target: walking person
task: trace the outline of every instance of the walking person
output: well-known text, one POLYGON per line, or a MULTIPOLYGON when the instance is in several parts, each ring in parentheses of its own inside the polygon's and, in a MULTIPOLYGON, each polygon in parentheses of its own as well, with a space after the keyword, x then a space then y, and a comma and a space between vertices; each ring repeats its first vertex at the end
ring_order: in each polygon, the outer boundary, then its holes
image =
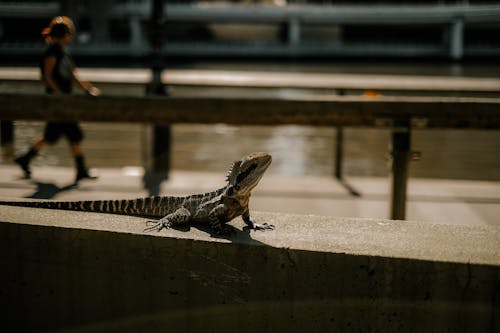
MULTIPOLYGON (((48 94, 71 94, 73 89, 73 84, 76 83, 88 94, 94 96, 98 96, 101 91, 88 82, 82 81, 76 76, 74 63, 66 48, 72 41, 74 36, 75 30, 72 20, 64 16, 59 16, 54 18, 46 28, 42 31, 42 35, 45 39, 48 45, 43 55, 40 65, 41 77, 48 94)), ((95 179, 96 177, 91 176, 85 163, 85 159, 81 147, 81 142, 83 139, 83 133, 78 123, 74 122, 48 122, 45 127, 43 135, 37 140, 27 153, 15 159, 15 161, 22 169, 26 178, 31 178, 30 161, 48 144, 53 144, 59 140, 61 136, 65 136, 69 141, 71 153, 74 158, 76 167, 76 176, 75 183, 83 179, 95 179)))

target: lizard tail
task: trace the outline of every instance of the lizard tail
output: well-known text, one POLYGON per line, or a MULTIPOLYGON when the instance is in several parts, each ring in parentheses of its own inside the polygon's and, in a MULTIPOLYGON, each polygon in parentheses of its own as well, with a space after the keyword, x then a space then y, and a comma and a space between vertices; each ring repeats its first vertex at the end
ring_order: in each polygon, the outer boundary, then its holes
POLYGON ((100 200, 78 201, 48 201, 36 200, 14 201, 0 201, 0 205, 37 208, 54 209, 91 212, 106 213, 125 215, 130 215, 148 217, 163 217, 160 202, 162 198, 160 197, 148 197, 129 200, 100 200))

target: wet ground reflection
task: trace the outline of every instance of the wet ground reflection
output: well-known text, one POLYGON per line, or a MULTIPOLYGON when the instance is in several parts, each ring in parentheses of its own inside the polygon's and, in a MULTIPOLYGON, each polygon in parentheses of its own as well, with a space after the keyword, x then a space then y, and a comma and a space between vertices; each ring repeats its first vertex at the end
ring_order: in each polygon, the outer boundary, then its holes
MULTIPOLYGON (((233 160, 253 151, 267 151, 273 155, 273 163, 269 173, 288 175, 332 175, 334 163, 335 129, 330 127, 277 126, 271 127, 249 126, 230 126, 220 124, 216 125, 173 125, 172 168, 182 170, 224 171, 233 160)), ((500 131, 464 130, 415 130, 412 135, 412 149, 422 153, 421 160, 411 164, 411 176, 416 177, 492 180, 500 180, 500 131)), ((146 126, 137 124, 125 124, 83 123, 86 136, 84 146, 90 166, 99 167, 139 167, 143 165, 143 153, 142 148, 145 144, 146 126)), ((369 128, 346 128, 344 132, 345 156, 343 167, 345 175, 362 176, 385 176, 389 174, 387 158, 390 138, 390 130, 369 128)), ((307 94, 325 94, 325 91, 318 91, 294 89, 271 89, 170 87, 173 96, 228 96, 234 94, 245 96, 285 96, 307 94)), ((16 122, 15 139, 15 152, 25 151, 43 128, 43 122, 16 122)), ((49 148, 35 161, 35 165, 72 166, 73 162, 69 155, 67 142, 60 142, 55 146, 49 148)), ((99 84, 103 93, 113 95, 130 95, 143 96, 144 86, 127 84, 99 84)), ((9 84, 0 82, 0 92, 42 93, 40 83, 9 84)), ((11 157, 0 156, 0 164, 11 163, 11 157)), ((306 70, 323 71, 323 67, 310 67, 306 70)), ((483 74, 474 67, 472 74, 483 74)), ((409 69, 407 74, 416 72, 413 66, 413 72, 409 69)), ((354 72, 352 67, 345 72, 354 72)), ((370 67, 363 70, 370 73, 370 67)), ((213 68, 205 64, 203 68, 213 68)), ((442 75, 447 73, 435 71, 442 75)))
MULTIPOLYGON (((333 174, 335 138, 335 129, 328 127, 279 126, 273 127, 245 126, 237 127, 220 124, 215 126, 209 125, 173 125, 172 165, 174 169, 185 170, 224 171, 233 160, 253 151, 267 151, 273 155, 273 166, 268 171, 275 174, 292 175, 329 175, 333 174)), ((413 149, 422 152, 422 159, 411 164, 412 176, 420 177, 495 180, 500 180, 500 131, 454 130, 420 130, 413 133, 413 149)), ((122 124, 84 123, 83 127, 86 134, 84 146, 90 164, 94 167, 133 167, 142 165, 142 150, 145 125, 122 124)), ((345 132, 345 150, 344 171, 346 175, 381 176, 388 175, 387 159, 390 130, 365 128, 346 128, 345 132)), ((57 145, 50 147, 35 161, 35 165, 72 166, 73 162, 69 155, 67 143, 61 140, 57 145)), ((22 152, 30 145, 32 139, 43 129, 43 122, 16 122, 15 152, 22 152)), ((4 156, 1 163, 11 163, 4 156)))

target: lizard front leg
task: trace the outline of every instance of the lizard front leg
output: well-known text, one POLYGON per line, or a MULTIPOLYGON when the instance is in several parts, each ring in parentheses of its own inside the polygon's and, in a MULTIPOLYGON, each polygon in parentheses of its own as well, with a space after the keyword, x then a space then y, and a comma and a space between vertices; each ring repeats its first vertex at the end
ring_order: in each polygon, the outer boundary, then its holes
POLYGON ((270 230, 274 230, 276 226, 267 223, 259 224, 251 217, 248 208, 242 215, 243 222, 244 221, 247 225, 247 226, 254 230, 263 230, 261 231, 270 230))
POLYGON ((159 231, 164 228, 169 228, 174 225, 177 225, 187 223, 191 220, 191 214, 189 210, 183 207, 181 207, 172 213, 167 215, 159 220, 149 220, 148 222, 154 224, 144 229, 145 232, 147 232, 155 230, 159 231))
POLYGON ((210 211, 208 215, 209 224, 212 230, 214 230, 216 234, 220 235, 223 234, 228 234, 227 230, 224 229, 223 225, 223 221, 227 219, 228 209, 228 207, 223 204, 219 204, 210 211))

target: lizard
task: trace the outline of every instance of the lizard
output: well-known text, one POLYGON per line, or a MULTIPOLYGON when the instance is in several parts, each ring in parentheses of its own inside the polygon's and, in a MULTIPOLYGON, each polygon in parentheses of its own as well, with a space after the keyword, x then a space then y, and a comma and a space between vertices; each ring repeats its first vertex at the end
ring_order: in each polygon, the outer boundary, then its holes
POLYGON ((211 192, 186 196, 154 196, 142 198, 123 200, 56 201, 49 200, 27 201, 0 201, 0 205, 80 211, 126 215, 150 218, 146 223, 151 224, 143 230, 146 232, 168 228, 173 226, 194 223, 208 224, 216 234, 226 234, 225 224, 240 215, 248 227, 254 230, 273 230, 274 226, 266 223, 258 224, 250 214, 248 206, 251 192, 257 185, 272 161, 271 155, 263 152, 252 153, 233 163, 228 171, 226 179, 227 185, 211 192))

